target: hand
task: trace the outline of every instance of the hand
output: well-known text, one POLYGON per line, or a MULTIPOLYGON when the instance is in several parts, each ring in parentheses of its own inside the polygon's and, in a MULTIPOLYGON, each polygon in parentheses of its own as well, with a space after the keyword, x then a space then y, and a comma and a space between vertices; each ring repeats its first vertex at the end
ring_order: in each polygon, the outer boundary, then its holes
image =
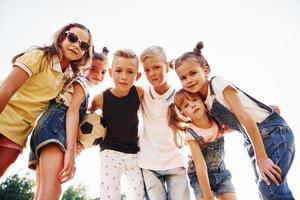
POLYGON ((269 105, 269 107, 270 107, 276 112, 279 114, 281 114, 280 108, 278 106, 274 105, 269 105))
POLYGON ((76 156, 79 156, 83 149, 84 150, 85 149, 83 145, 79 142, 77 142, 76 145, 76 156))
POLYGON ((75 161, 75 151, 74 153, 67 151, 64 155, 64 167, 60 173, 59 178, 62 184, 68 181, 73 178, 76 170, 75 161))
POLYGON ((262 180, 269 186, 270 184, 269 179, 271 179, 271 180, 274 184, 279 185, 282 180, 281 175, 281 170, 278 166, 274 164, 272 160, 268 158, 263 159, 257 160, 257 166, 259 175, 262 180))
POLYGON ((215 199, 213 194, 214 193, 210 192, 211 193, 203 196, 203 200, 214 200, 215 199))

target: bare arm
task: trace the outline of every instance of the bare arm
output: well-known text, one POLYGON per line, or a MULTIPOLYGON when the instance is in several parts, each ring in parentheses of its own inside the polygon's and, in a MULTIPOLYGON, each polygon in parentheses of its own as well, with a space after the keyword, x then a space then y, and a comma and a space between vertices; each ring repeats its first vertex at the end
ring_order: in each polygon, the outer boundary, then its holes
POLYGON ((67 150, 64 157, 64 167, 62 171, 61 172, 61 178, 60 178, 62 182, 65 182, 73 178, 76 169, 75 166, 76 145, 79 119, 79 110, 82 102, 84 98, 84 91, 81 85, 77 82, 73 83, 74 92, 73 93, 71 102, 66 114, 66 144, 67 150))
POLYGON ((142 101, 144 93, 144 91, 142 87, 138 86, 136 86, 137 91, 139 98, 140 101, 142 101))
POLYGON ((87 109, 92 112, 93 112, 97 110, 98 109, 103 109, 103 93, 101 93, 95 96, 94 97, 92 101, 91 106, 87 109))
POLYGON ((198 181, 202 191, 204 200, 213 200, 214 198, 212 193, 211 190, 208 176, 206 163, 199 145, 196 141, 192 140, 188 141, 188 142, 192 155, 195 165, 198 181))
POLYGON ((18 67, 14 67, 10 73, 6 78, 1 84, 0 89, 0 114, 6 106, 8 102, 11 98, 16 92, 25 82, 29 77, 29 75, 22 69, 18 67))
POLYGON ((228 104, 231 108, 233 112, 244 127, 245 127, 250 138, 253 146, 260 175, 267 185, 271 185, 270 184, 267 177, 269 177, 274 183, 278 185, 281 181, 281 177, 280 175, 281 171, 279 167, 274 164, 272 160, 268 158, 259 130, 254 120, 248 113, 244 108, 239 98, 235 89, 229 86, 224 89, 223 94, 224 98, 228 104))

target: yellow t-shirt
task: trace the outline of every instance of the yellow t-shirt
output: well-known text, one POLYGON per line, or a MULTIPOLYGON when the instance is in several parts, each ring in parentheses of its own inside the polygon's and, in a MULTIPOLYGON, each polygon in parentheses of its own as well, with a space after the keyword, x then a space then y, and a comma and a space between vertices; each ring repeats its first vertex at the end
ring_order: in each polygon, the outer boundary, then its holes
POLYGON ((45 58, 43 50, 34 49, 26 52, 16 60, 13 66, 21 68, 28 73, 29 77, 19 90, 14 94, 0 115, 0 133, 11 140, 20 145, 25 146, 27 138, 31 131, 38 116, 47 108, 49 101, 57 96, 62 89, 66 79, 60 65, 57 57, 53 57, 50 62, 45 58))

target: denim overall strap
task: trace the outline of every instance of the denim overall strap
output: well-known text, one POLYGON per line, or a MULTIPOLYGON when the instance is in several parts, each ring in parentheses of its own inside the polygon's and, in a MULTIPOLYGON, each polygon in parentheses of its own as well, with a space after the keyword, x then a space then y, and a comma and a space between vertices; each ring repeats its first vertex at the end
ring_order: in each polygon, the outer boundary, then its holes
POLYGON ((197 142, 202 143, 203 141, 203 137, 198 135, 192 128, 188 128, 187 130, 194 138, 197 142))
POLYGON ((217 123, 222 124, 223 124, 231 129, 238 131, 242 133, 247 143, 251 141, 250 140, 244 128, 239 121, 235 115, 228 109, 220 103, 217 101, 214 90, 212 84, 212 82, 215 77, 212 77, 209 83, 209 85, 211 93, 212 99, 213 97, 213 102, 211 110, 210 109, 209 114, 217 123))

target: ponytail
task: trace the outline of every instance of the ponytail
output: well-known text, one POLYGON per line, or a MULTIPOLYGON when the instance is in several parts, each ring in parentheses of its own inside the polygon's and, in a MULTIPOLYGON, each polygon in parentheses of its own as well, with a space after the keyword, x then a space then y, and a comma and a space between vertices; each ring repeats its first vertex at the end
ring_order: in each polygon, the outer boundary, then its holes
POLYGON ((202 50, 204 46, 203 42, 201 41, 197 43, 192 52, 186 52, 179 57, 180 58, 175 59, 174 65, 174 69, 175 69, 181 65, 185 60, 192 59, 199 64, 201 68, 203 68, 207 66, 210 71, 210 67, 207 61, 202 54, 202 50))
POLYGON ((95 59, 105 62, 106 65, 108 62, 108 58, 107 58, 109 51, 107 47, 103 47, 102 50, 103 51, 99 53, 95 51, 94 46, 93 47, 93 60, 95 59))
POLYGON ((194 48, 193 52, 196 54, 198 54, 199 56, 203 55, 201 53, 201 50, 204 46, 203 42, 201 41, 199 42, 198 42, 194 48))

